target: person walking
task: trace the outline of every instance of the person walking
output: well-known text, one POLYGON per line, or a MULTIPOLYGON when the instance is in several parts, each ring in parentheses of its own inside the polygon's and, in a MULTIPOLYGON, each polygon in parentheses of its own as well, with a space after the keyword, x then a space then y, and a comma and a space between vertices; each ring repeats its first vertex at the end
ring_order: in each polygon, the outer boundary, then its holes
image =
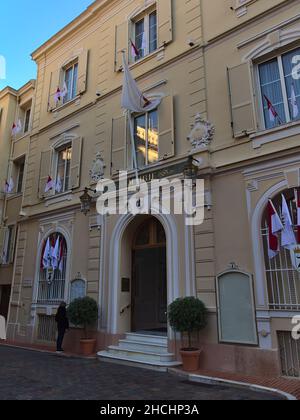
POLYGON ((64 352, 62 346, 66 330, 70 329, 69 328, 69 321, 67 316, 67 312, 66 308, 67 304, 64 302, 62 302, 59 307, 57 313, 55 317, 55 320, 57 324, 58 335, 57 338, 57 352, 62 353, 60 352, 64 352))

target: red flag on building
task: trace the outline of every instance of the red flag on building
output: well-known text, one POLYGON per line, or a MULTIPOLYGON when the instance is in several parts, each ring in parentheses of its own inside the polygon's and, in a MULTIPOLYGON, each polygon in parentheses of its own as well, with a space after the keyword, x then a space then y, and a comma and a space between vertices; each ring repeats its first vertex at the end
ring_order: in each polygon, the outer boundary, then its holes
POLYGON ((281 119, 280 119, 279 115, 276 110, 272 103, 266 95, 264 95, 264 97, 267 103, 268 107, 269 114, 269 118, 271 122, 275 122, 277 117, 278 120, 280 124, 281 123, 281 119))
POLYGON ((279 251, 279 247, 278 232, 282 231, 284 227, 278 214, 271 200, 269 200, 267 211, 268 211, 268 244, 269 258, 273 258, 277 255, 279 251))

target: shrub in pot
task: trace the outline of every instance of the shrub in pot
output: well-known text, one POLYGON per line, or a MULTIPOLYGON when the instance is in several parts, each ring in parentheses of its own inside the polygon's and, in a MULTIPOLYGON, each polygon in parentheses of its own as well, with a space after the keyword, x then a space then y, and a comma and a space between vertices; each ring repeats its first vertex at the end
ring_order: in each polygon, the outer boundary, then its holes
POLYGON ((89 337, 88 328, 94 326, 98 318, 98 307, 97 302, 93 299, 89 297, 85 297, 74 300, 69 306, 68 309, 68 316, 71 323, 77 327, 82 327, 84 332, 84 337, 80 341, 81 353, 86 356, 93 354, 95 350, 96 340, 89 337))
POLYGON ((185 298, 179 298, 170 305, 168 309, 168 317, 170 325, 174 331, 188 335, 188 348, 183 348, 180 353, 182 358, 184 370, 191 372, 198 370, 200 361, 200 356, 202 351, 198 348, 192 348, 192 334, 203 330, 207 324, 207 310, 205 304, 200 300, 194 297, 187 297, 185 298))

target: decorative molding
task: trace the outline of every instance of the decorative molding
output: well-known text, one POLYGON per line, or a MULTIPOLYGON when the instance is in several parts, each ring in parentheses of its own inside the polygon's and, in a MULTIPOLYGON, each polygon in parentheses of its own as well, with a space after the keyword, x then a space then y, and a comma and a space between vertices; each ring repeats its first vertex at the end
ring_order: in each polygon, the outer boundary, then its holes
POLYGON ((96 159, 94 160, 91 168, 89 172, 91 180, 94 182, 97 182, 103 179, 105 174, 105 170, 106 166, 103 158, 102 157, 101 153, 98 152, 96 155, 96 159))
MULTIPOLYGON (((254 48, 243 57, 243 62, 248 62, 258 58, 265 55, 294 42, 299 40, 300 36, 300 27, 295 28, 291 29, 284 29, 279 27, 275 28, 271 31, 264 33, 264 39, 261 43, 257 44, 254 48)), ((252 40, 255 41, 255 39, 252 40)))
POLYGON ((206 120, 202 118, 200 114, 196 114, 194 123, 191 126, 191 132, 187 138, 190 142, 192 146, 191 154, 200 151, 209 147, 213 139, 215 132, 215 127, 211 123, 206 120))

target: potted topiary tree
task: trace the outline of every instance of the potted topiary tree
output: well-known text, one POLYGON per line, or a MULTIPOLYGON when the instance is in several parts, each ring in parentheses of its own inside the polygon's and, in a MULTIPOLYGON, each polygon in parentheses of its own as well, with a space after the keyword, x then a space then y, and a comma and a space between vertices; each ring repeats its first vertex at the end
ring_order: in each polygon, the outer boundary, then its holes
POLYGON ((170 305, 168 311, 168 317, 170 325, 176 332, 180 332, 182 334, 187 333, 188 337, 188 348, 181 349, 180 353, 182 358, 184 370, 191 372, 199 370, 200 357, 202 350, 192 347, 192 335, 194 332, 198 332, 206 327, 207 323, 207 309, 202 301, 194 297, 187 297, 185 298, 179 298, 170 305))
POLYGON ((98 318, 98 307, 97 302, 93 299, 89 297, 85 297, 74 300, 69 306, 68 309, 68 315, 70 322, 74 325, 78 327, 83 327, 84 333, 84 338, 81 339, 80 342, 81 353, 86 356, 93 354, 95 350, 96 340, 89 337, 88 328, 94 325, 98 318))

